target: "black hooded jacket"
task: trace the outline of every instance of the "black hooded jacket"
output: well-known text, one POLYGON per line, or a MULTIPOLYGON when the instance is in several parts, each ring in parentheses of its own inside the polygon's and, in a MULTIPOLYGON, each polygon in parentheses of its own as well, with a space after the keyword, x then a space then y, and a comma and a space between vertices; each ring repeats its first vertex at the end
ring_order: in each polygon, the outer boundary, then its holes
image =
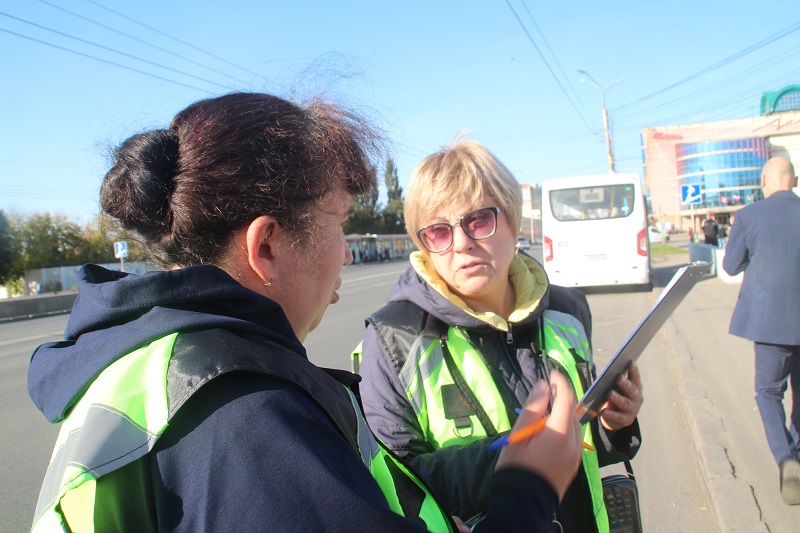
MULTIPOLYGON (((391 511, 384 496, 349 439, 312 394, 286 381, 253 372, 228 372, 203 385, 181 407, 152 451, 105 481, 117 489, 101 493, 116 495, 113 502, 99 500, 97 504, 115 510, 113 516, 95 517, 106 531, 423 531, 420 526, 391 511)), ((332 379, 353 386, 359 378, 344 371, 324 371, 312 365, 281 308, 274 302, 243 287, 225 272, 213 266, 198 266, 137 276, 111 271, 89 264, 82 269, 80 290, 63 341, 45 344, 34 351, 29 370, 29 392, 35 404, 51 422, 63 421, 85 390, 107 366, 131 352, 171 333, 205 333, 214 330, 250 340, 265 339, 301 370, 320 382, 332 379)), ((511 470, 497 477, 491 505, 499 510, 494 515, 515 524, 541 524, 541 532, 556 503, 555 493, 541 478, 530 472, 511 470), (520 493, 520 487, 535 487, 533 497, 520 493)), ((488 522, 486 531, 498 525, 488 522)))

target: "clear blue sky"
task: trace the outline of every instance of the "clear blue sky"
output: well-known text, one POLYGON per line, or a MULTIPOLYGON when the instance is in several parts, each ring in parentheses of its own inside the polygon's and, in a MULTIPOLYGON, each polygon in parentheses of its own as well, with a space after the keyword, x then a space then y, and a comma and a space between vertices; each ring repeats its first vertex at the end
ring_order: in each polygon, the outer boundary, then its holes
POLYGON ((0 46, 2 126, 0 130, 0 210, 25 214, 48 211, 86 222, 97 212, 98 187, 108 167, 107 150, 134 132, 166 125, 175 113, 195 100, 239 89, 286 94, 292 82, 312 80, 301 73, 313 64, 318 85, 326 83, 325 68, 346 71, 329 88, 340 98, 375 110, 389 134, 403 187, 415 163, 462 131, 489 147, 524 184, 556 177, 607 171, 600 89, 581 81, 581 68, 605 89, 618 172, 642 172, 639 134, 643 127, 757 116, 761 94, 800 81, 800 2, 796 0, 703 0, 659 2, 637 0, 550 2, 511 0, 342 0, 335 2, 300 0, 230 0, 223 2, 179 0, 8 0, 0 3, 0 46))

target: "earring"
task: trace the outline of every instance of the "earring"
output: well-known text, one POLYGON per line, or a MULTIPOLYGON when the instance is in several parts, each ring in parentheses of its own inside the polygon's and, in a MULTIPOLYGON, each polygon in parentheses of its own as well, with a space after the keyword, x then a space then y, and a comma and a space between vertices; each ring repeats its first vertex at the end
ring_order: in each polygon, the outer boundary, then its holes
POLYGON ((272 286, 272 282, 270 279, 266 284, 265 282, 265 286, 270 287, 272 286))

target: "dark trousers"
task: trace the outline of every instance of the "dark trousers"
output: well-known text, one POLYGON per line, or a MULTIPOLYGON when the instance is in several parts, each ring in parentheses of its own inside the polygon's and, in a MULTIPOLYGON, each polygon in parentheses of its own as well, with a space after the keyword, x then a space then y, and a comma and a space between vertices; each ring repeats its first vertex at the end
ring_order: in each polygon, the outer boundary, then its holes
POLYGON ((769 446, 777 464, 789 456, 796 457, 800 440, 800 370, 800 346, 792 345, 778 345, 755 342, 755 380, 756 400, 761 416, 769 446), (787 429, 783 399, 788 383, 791 377, 792 400, 791 423, 787 429))

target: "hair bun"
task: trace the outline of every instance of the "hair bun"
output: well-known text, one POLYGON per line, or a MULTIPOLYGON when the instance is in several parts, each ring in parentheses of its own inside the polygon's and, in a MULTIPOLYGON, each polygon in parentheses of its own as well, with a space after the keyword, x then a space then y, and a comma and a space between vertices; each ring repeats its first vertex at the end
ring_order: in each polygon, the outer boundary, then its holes
POLYGON ((100 200, 103 211, 116 218, 128 229, 135 230, 148 240, 158 241, 169 232, 172 224, 171 196, 175 188, 175 178, 180 172, 179 138, 173 130, 155 130, 132 136, 116 148, 114 166, 105 176, 101 190, 100 200))

